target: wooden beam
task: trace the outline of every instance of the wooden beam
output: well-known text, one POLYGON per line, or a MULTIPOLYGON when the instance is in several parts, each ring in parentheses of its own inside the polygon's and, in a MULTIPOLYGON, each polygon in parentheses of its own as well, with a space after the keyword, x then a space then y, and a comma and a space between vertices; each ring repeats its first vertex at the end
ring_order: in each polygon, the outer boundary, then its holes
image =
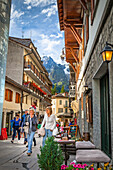
POLYGON ((66 58, 66 62, 69 62, 76 63, 75 59, 73 58, 66 58))
POLYGON ((75 43, 66 43, 65 46, 67 48, 79 49, 79 45, 75 43))
POLYGON ((85 10, 87 11, 87 8, 85 0, 79 0, 79 1, 84 9, 85 10))
POLYGON ((75 54, 74 53, 73 48, 70 48, 70 51, 76 62, 79 62, 79 60, 75 54))
POLYGON ((71 61, 69 63, 71 64, 71 68, 72 67, 74 72, 78 72, 77 71, 75 67, 71 61))
POLYGON ((75 27, 73 26, 75 25, 70 25, 70 28, 73 34, 79 45, 81 44, 82 40, 81 36, 79 35, 75 27))

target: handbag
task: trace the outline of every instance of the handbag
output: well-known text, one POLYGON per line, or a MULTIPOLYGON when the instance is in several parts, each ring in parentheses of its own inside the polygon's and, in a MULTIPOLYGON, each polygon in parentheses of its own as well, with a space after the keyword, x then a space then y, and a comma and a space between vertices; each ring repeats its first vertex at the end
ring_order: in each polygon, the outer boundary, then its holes
POLYGON ((40 128, 38 131, 38 135, 41 135, 42 137, 45 136, 45 129, 44 128, 40 128))
POLYGON ((53 131, 52 135, 55 136, 59 133, 58 130, 57 126, 53 131))
POLYGON ((29 126, 24 126, 23 128, 25 133, 28 133, 29 130, 29 126))

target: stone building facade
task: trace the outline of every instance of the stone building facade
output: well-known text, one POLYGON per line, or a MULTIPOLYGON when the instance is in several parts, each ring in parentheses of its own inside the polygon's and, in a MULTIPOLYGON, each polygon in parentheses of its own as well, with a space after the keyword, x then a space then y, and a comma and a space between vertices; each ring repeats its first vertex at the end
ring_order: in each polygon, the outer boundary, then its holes
POLYGON ((34 101, 35 101, 37 107, 36 112, 39 116, 40 119, 43 115, 44 117, 45 109, 48 105, 51 105, 51 90, 52 84, 48 76, 49 76, 47 71, 43 65, 41 58, 36 48, 32 42, 31 39, 24 39, 13 37, 9 37, 8 53, 7 60, 5 86, 4 96, 3 109, 2 127, 4 128, 6 127, 9 135, 11 134, 10 127, 10 120, 14 118, 17 113, 19 113, 21 118, 22 114, 24 114, 25 110, 30 108, 34 101))
POLYGON ((80 127, 81 133, 85 132, 89 132, 91 141, 97 146, 95 147, 102 149, 106 154, 112 158, 112 163, 113 161, 113 61, 107 64, 108 63, 103 62, 100 53, 103 49, 105 46, 106 42, 113 44, 113 6, 112 1, 104 1, 100 0, 97 5, 96 8, 95 16, 93 22, 93 24, 89 26, 89 38, 81 68, 79 76, 80 81, 77 82, 77 87, 79 103, 79 112, 78 123, 80 127), (91 114, 90 116, 87 110, 87 106, 89 106, 89 103, 87 102, 87 98, 91 98, 91 114), (87 84, 89 89, 86 93, 84 86, 84 85, 87 84), (105 93, 106 96, 104 96, 104 91, 105 93), (103 101, 103 97, 104 99, 106 101, 103 101), (91 35, 94 34, 94 37, 91 35), (87 120, 90 119, 92 120, 87 120), (106 123, 106 128, 105 126, 106 123), (106 132, 104 131, 107 130, 106 132))

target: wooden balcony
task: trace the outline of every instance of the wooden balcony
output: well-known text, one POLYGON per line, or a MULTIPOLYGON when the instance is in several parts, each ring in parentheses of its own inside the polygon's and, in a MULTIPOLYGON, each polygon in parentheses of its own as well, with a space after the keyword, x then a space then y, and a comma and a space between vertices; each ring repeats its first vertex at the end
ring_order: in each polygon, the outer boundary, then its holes
POLYGON ((24 70, 31 78, 32 76, 32 80, 33 79, 40 85, 44 84, 43 85, 45 84, 45 80, 41 73, 39 72, 35 66, 35 64, 34 66, 32 62, 25 62, 24 66, 24 70))
POLYGON ((39 90, 35 87, 34 86, 32 82, 24 82, 24 86, 30 90, 41 98, 45 97, 44 96, 44 94, 39 90))

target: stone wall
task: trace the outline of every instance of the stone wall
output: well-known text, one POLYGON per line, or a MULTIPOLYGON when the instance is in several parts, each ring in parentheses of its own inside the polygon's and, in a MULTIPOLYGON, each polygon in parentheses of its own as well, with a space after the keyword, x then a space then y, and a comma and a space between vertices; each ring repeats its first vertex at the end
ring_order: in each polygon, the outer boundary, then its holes
MULTIPOLYGON (((101 150, 101 128, 100 111, 100 100, 99 102, 100 96, 100 90, 99 88, 100 84, 99 80, 93 81, 93 77, 102 62, 102 57, 101 59, 100 53, 104 47, 106 43, 106 41, 112 44, 113 44, 113 6, 108 17, 106 20, 104 20, 105 23, 100 31, 101 31, 96 42, 96 44, 94 50, 93 49, 92 54, 86 70, 84 77, 85 82, 92 88, 93 96, 93 126, 90 125, 92 124, 87 125, 87 121, 85 119, 85 131, 88 127, 91 137, 96 145, 96 147, 100 148, 101 150), (94 90, 95 88, 95 92, 94 90)), ((112 145, 110 146, 113 146, 113 61, 109 65, 109 69, 110 87, 110 105, 111 123, 111 143, 112 145)), ((113 147, 112 148, 112 156, 113 154, 113 147)))

